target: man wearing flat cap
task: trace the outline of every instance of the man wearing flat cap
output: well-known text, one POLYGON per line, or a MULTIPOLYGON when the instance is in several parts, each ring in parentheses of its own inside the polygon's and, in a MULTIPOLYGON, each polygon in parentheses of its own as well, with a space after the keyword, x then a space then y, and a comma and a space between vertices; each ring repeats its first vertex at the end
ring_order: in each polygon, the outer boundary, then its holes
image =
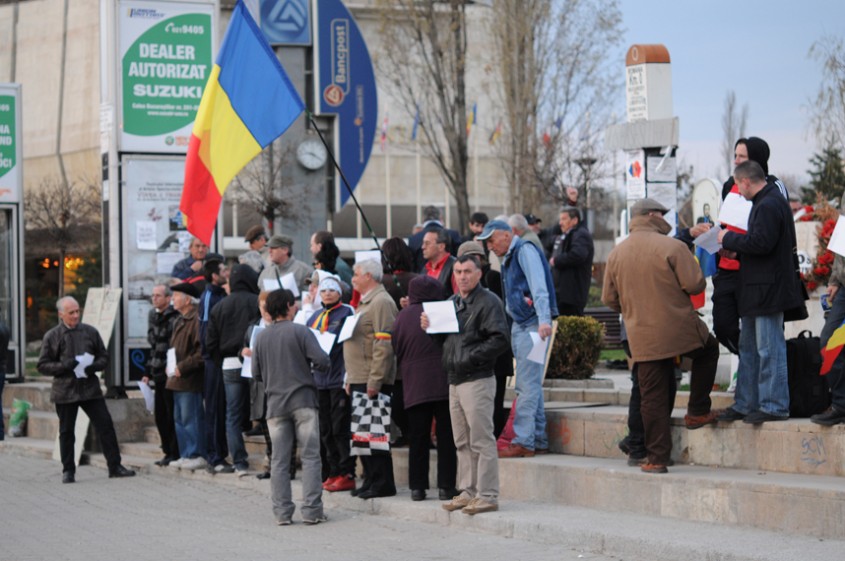
POLYGON ((608 258, 603 287, 602 301, 610 308, 621 313, 626 326, 631 355, 634 360, 641 398, 641 415, 644 428, 647 457, 640 470, 649 473, 666 473, 672 447, 670 428, 675 358, 681 354, 693 360, 689 403, 685 423, 688 428, 695 429, 714 422, 717 412, 711 410, 710 396, 719 354, 718 343, 694 309, 690 297, 704 290, 705 282, 700 268, 684 242, 667 236, 672 226, 662 217, 669 210, 654 199, 641 199, 632 206, 628 238, 613 249, 608 258))
POLYGON ((259 289, 268 290, 268 281, 277 283, 278 288, 282 286, 281 278, 292 272, 299 292, 307 291, 306 282, 313 272, 313 268, 309 265, 296 259, 292 254, 293 240, 287 235, 277 234, 272 236, 268 242, 270 262, 270 266, 264 269, 259 278, 259 289))

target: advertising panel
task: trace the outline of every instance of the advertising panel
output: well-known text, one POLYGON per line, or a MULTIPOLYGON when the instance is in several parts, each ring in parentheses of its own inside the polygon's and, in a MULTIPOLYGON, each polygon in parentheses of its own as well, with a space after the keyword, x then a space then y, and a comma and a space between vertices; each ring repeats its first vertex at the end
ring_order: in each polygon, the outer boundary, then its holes
POLYGON ((184 159, 176 157, 168 158, 148 158, 140 157, 124 157, 123 164, 125 184, 122 209, 123 219, 124 305, 125 332, 130 348, 133 344, 146 346, 147 320, 151 305, 150 298, 155 284, 170 284, 173 265, 188 255, 191 236, 182 225, 178 209, 181 196, 184 171, 184 159))
POLYGON ((21 108, 20 103, 20 95, 21 89, 19 84, 0 84, 0 202, 12 202, 17 203, 21 201, 22 163, 22 157, 21 153, 22 143, 20 121, 21 108))
MULTIPOLYGON (((315 89, 317 113, 321 115, 336 115, 335 144, 336 155, 352 190, 356 187, 365 169, 373 147, 377 122, 377 93, 372 63, 365 41, 353 17, 340 0, 321 0, 316 4, 317 36, 315 57, 318 67, 316 73, 317 85, 315 89)), ((338 211, 346 203, 350 196, 338 177, 336 183, 338 191, 335 200, 339 202, 338 211)))
POLYGON ((186 153, 193 123, 212 66, 213 26, 213 4, 128 1, 123 1, 118 18, 120 59, 119 86, 120 150, 126 152, 163 153, 186 153))

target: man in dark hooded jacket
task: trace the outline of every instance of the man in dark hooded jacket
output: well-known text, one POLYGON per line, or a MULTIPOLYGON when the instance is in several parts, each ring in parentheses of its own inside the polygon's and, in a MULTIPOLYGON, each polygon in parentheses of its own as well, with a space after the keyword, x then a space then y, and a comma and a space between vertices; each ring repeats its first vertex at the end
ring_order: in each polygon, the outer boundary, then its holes
POLYGON ((257 296, 258 292, 258 275, 250 266, 238 264, 232 267, 229 278, 230 294, 211 309, 206 339, 206 349, 217 369, 222 369, 226 403, 226 436, 228 447, 232 457, 233 467, 225 463, 218 464, 218 468, 208 467, 216 472, 230 473, 235 470, 240 477, 248 472, 248 455, 245 448, 242 431, 249 418, 249 387, 248 380, 241 376, 241 362, 238 356, 243 346, 243 338, 247 328, 260 318, 257 296))

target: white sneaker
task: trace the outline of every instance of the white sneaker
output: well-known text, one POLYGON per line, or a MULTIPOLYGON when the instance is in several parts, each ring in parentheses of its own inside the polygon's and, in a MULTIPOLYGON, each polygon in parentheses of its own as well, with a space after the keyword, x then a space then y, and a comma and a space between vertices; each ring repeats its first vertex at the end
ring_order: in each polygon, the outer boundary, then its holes
POLYGON ((200 456, 196 458, 188 459, 181 464, 181 469, 194 471, 195 470, 204 468, 207 464, 206 460, 200 456))
POLYGON ((235 473, 236 473, 238 477, 244 477, 248 475, 249 475, 249 471, 247 468, 240 466, 235 466, 235 473))
POLYGON ((178 459, 170 462, 167 467, 177 470, 179 470, 187 459, 183 458, 178 459))

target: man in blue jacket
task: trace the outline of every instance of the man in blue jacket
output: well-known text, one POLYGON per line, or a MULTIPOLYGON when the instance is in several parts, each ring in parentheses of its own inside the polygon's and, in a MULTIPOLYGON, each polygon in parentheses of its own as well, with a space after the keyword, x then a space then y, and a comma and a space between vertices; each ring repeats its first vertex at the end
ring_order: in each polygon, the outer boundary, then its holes
POLYGON ((531 334, 536 332, 542 340, 547 340, 552 332, 552 322, 558 315, 554 287, 549 266, 541 250, 513 234, 511 227, 502 220, 493 220, 486 225, 478 240, 487 240, 490 250, 502 259, 502 277, 504 288, 506 311, 512 320, 511 341, 516 364, 516 411, 513 426, 515 437, 508 448, 499 451, 499 458, 532 457, 538 451, 542 453, 549 451, 542 388, 542 382, 545 365, 528 359, 534 344, 531 334))
POLYGON ((749 160, 738 165, 735 170, 734 179, 741 195, 753 203, 746 235, 722 229, 718 238, 724 249, 737 252, 741 261, 739 310, 741 321, 739 348, 740 359, 734 405, 719 417, 720 422, 742 420, 746 423, 753 424, 787 419, 789 415, 789 394, 787 377, 786 346, 783 330, 784 312, 803 305, 803 298, 796 269, 798 264, 794 257, 796 242, 794 223, 789 205, 774 182, 767 181, 763 168, 756 162, 749 160))

